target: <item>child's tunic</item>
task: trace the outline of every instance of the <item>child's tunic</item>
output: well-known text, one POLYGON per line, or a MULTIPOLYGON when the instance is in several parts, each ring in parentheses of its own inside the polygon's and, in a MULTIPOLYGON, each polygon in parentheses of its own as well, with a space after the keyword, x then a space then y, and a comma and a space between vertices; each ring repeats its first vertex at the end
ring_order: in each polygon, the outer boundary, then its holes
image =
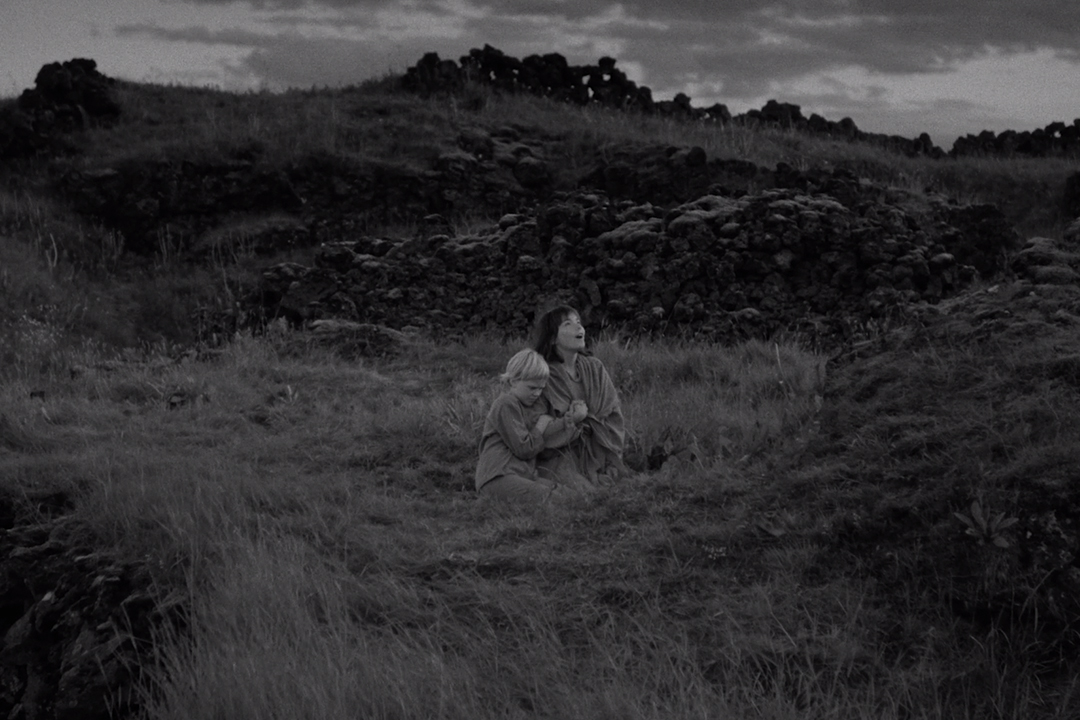
POLYGON ((504 475, 516 475, 529 479, 538 479, 535 459, 537 454, 545 448, 543 434, 535 428, 540 416, 544 414, 547 406, 542 399, 530 406, 526 406, 510 393, 504 393, 493 402, 485 421, 480 447, 480 455, 475 476, 477 491, 488 481, 504 475))

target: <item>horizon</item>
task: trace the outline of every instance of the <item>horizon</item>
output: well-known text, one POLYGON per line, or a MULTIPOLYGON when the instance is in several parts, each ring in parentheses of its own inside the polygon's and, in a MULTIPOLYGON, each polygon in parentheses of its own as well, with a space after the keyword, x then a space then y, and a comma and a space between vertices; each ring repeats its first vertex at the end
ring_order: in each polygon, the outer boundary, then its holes
POLYGON ((744 1, 719 12, 699 0, 678 0, 661 8, 636 0, 619 3, 554 0, 108 0, 102 0, 91 13, 60 0, 11 0, 0 8, 0 59, 6 75, 0 81, 0 96, 16 96, 30 86, 42 65, 83 57, 93 59, 104 75, 130 81, 244 91, 335 88, 403 72, 429 51, 456 62, 471 49, 489 44, 515 58, 558 52, 573 65, 589 65, 608 55, 633 82, 651 89, 655 100, 669 100, 682 91, 697 108, 722 102, 735 116, 762 107, 770 99, 799 106, 806 118, 815 113, 833 122, 848 117, 864 132, 916 138, 925 131, 936 145, 948 150, 957 138, 982 132, 1029 131, 1080 118, 1080 5, 1062 0, 1038 0, 1020 10, 960 1, 944 7, 893 8, 883 0, 784 0, 763 5, 744 1))

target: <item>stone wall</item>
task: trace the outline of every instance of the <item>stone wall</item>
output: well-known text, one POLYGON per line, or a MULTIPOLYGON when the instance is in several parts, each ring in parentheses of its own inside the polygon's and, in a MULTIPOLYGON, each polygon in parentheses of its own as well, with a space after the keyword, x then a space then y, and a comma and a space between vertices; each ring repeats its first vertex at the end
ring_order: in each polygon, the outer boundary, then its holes
POLYGON ((738 196, 705 194, 669 210, 647 201, 615 200, 603 193, 583 191, 562 194, 532 211, 507 215, 489 233, 459 237, 441 234, 402 239, 371 237, 323 244, 314 265, 281 264, 266 270, 259 291, 247 299, 247 308, 264 319, 283 317, 297 324, 330 317, 397 328, 422 327, 437 333, 489 330, 511 333, 526 332, 538 307, 558 300, 577 305, 592 328, 611 327, 634 333, 689 334, 722 340, 792 328, 830 335, 854 321, 883 316, 910 302, 937 302, 979 277, 1004 272, 1007 255, 1021 240, 995 209, 988 206, 958 207, 943 201, 917 210, 905 206, 906 198, 857 184, 846 204, 826 193, 774 188, 738 196))
POLYGON ((970 156, 977 157, 1080 157, 1080 117, 1067 124, 1060 121, 1053 122, 1042 128, 1038 128, 1032 131, 1020 131, 1008 130, 997 133, 985 129, 977 134, 968 134, 957 139, 948 155, 956 157, 970 156))
POLYGON ((1008 130, 998 133, 986 130, 957 138, 948 152, 935 145, 926 132, 915 138, 864 132, 848 117, 835 122, 815 113, 806 118, 798 105, 770 100, 761 108, 733 116, 725 105, 718 103, 708 107, 694 107, 690 97, 682 93, 667 101, 654 100, 650 88, 638 85, 615 67, 617 61, 609 57, 601 58, 596 65, 570 65, 564 56, 556 53, 515 58, 487 44, 481 49, 472 49, 457 62, 428 53, 405 71, 400 85, 407 90, 424 93, 459 91, 472 81, 505 92, 526 92, 580 105, 593 104, 703 122, 753 124, 794 130, 877 145, 907 156, 947 157, 980 156, 1080 157, 1080 117, 1069 124, 1058 120, 1033 131, 1008 130))
POLYGON ((754 124, 826 135, 878 145, 909 156, 924 155, 944 158, 945 152, 934 144, 925 132, 915 139, 861 131, 849 117, 836 122, 815 114, 804 118, 799 105, 771 100, 760 109, 733 116, 725 105, 717 103, 707 107, 695 107, 686 93, 679 93, 671 100, 654 100, 650 88, 638 85, 617 68, 615 58, 603 57, 594 65, 570 65, 564 56, 554 53, 516 58, 486 44, 482 49, 473 48, 457 62, 439 57, 437 53, 426 53, 415 65, 408 68, 400 80, 400 87, 424 94, 460 91, 472 82, 503 92, 525 92, 579 105, 597 104, 602 106, 701 122, 754 124))

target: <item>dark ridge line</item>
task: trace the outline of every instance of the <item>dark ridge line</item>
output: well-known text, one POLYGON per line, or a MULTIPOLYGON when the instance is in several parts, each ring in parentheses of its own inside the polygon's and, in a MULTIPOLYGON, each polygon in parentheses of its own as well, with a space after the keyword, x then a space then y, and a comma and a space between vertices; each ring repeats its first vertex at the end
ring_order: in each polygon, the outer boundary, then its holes
POLYGON ((1080 157, 1080 117, 1071 124, 1055 122, 1034 131, 1003 131, 1000 135, 988 130, 957 138, 949 153, 934 144, 926 132, 913 139, 895 135, 863 132, 849 116, 833 122, 815 113, 806 118, 798 105, 770 100, 760 109, 733 116, 725 104, 717 103, 708 107, 694 107, 686 93, 679 93, 670 101, 653 100, 651 88, 638 85, 617 68, 615 58, 601 57, 596 65, 570 65, 563 55, 556 53, 515 58, 488 44, 481 49, 473 48, 457 62, 441 58, 434 52, 427 53, 398 80, 403 89, 424 94, 461 91, 470 83, 486 85, 500 91, 529 93, 583 106, 593 104, 619 109, 688 120, 721 124, 761 125, 875 145, 910 157, 923 156, 937 159, 976 156, 1011 157, 1080 157))

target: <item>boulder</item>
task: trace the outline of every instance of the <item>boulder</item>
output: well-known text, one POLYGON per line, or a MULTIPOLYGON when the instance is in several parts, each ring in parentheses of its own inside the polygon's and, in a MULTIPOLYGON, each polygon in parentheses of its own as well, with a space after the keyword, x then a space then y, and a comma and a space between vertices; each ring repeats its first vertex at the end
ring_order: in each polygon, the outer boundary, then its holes
POLYGON ((542 192, 551 186, 553 179, 553 174, 547 163, 535 157, 525 156, 516 161, 513 167, 513 175, 523 188, 535 192, 542 192))

